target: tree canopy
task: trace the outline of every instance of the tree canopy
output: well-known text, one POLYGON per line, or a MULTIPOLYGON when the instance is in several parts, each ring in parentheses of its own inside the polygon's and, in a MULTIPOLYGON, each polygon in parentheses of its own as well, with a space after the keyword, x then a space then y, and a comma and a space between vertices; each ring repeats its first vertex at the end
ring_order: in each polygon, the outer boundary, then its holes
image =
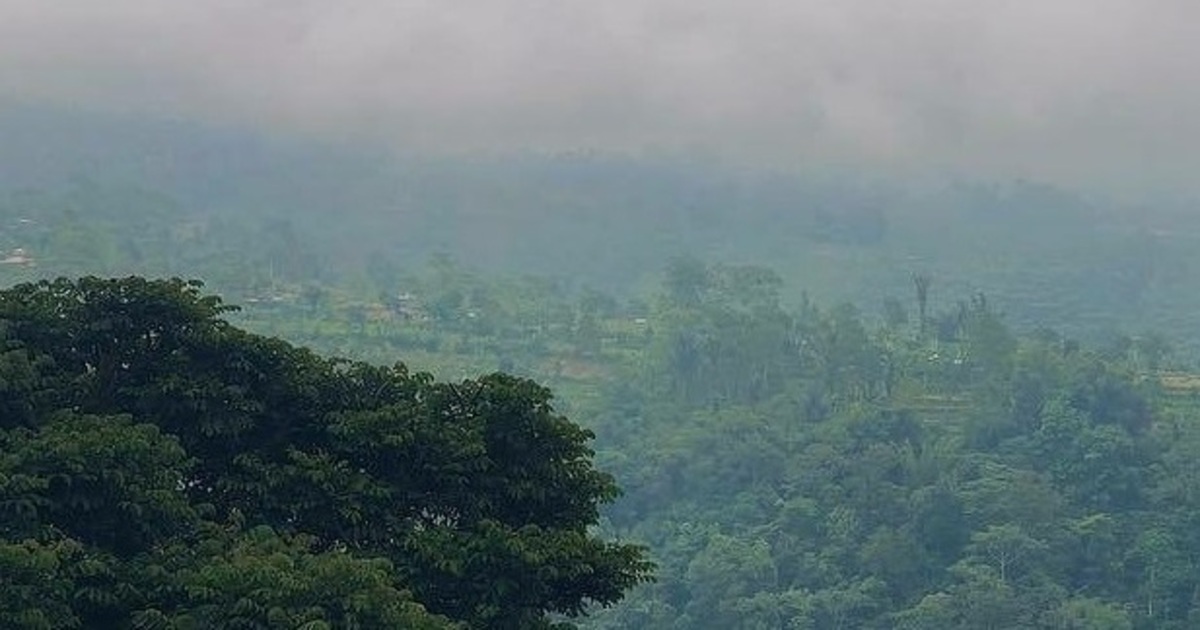
POLYGON ((245 332, 223 319, 231 309, 192 281, 88 278, 23 284, 0 292, 0 576, 0 626, 19 628, 97 628, 547 627, 594 604, 612 604, 651 572, 641 547, 601 539, 592 532, 600 507, 618 494, 613 478, 593 468, 589 433, 553 410, 550 391, 531 381, 498 373, 457 383, 437 382, 427 374, 324 357, 286 342, 245 332))

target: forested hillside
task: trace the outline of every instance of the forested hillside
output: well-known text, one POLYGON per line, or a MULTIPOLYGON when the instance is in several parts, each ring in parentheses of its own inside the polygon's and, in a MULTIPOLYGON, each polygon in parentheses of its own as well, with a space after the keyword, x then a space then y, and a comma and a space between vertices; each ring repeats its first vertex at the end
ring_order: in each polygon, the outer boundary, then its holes
MULTIPOLYGON (((122 305, 117 283, 28 285, 6 298, 7 378, 4 561, 22 576, 53 568, 54 581, 7 593, 12 626, 47 627, 42 613, 83 625, 128 614, 167 627, 202 627, 233 615, 276 615, 262 627, 307 620, 408 619, 405 623, 524 627, 588 608, 584 628, 1192 628, 1197 622, 1197 482, 1200 319, 1195 316, 1193 217, 1161 211, 1144 220, 1035 184, 954 187, 918 194, 771 179, 698 178, 695 171, 641 170, 627 162, 574 158, 429 168, 396 184, 424 214, 334 213, 321 220, 274 206, 215 208, 138 186, 91 182, 11 190, 0 204, 4 284, 90 274, 200 277, 242 310, 226 313, 179 285, 133 291, 157 304, 182 299, 213 335, 180 340, 198 363, 176 366, 151 334, 125 349, 143 359, 105 364, 86 338, 110 343, 72 300, 122 305), (352 470, 374 413, 415 404, 432 419, 474 386, 540 410, 553 391, 556 408, 595 434, 596 483, 569 528, 575 541, 621 566, 585 587, 550 576, 603 562, 560 547, 517 580, 534 600, 483 587, 512 568, 491 564, 528 525, 558 518, 558 504, 500 516, 509 499, 483 499, 471 529, 401 501, 412 521, 391 523, 395 492, 427 473, 379 465, 409 479, 357 479, 352 470), (225 498, 206 499, 157 477, 145 489, 92 476, 83 461, 103 462, 121 480, 162 468, 186 476, 209 465, 236 476, 225 498), (232 352, 253 362, 287 357, 314 379, 273 389, 225 363, 232 352), (329 542, 380 521, 409 537, 402 551, 372 546, 343 558, 329 542), (345 607, 368 598, 382 603, 345 613, 315 612, 300 600, 330 574, 345 577, 346 589, 321 594, 345 607), (93 493, 56 483, 112 485, 87 532, 69 518, 93 493), (264 591, 230 577, 249 566, 265 581, 292 579, 296 592, 264 591), (628 590, 649 570, 626 544, 647 545, 656 580, 628 590), (136 386, 106 384, 153 355, 136 386), (184 394, 196 426, 184 430, 170 400, 184 394), (397 398, 376 399, 361 389, 373 383, 397 387, 397 398), (366 493, 357 507, 338 489, 343 481, 366 493), (328 361, 288 343, 366 363, 328 361), (311 524, 291 516, 310 509, 329 515, 311 524), (115 440, 137 449, 103 459, 115 440), (299 502, 265 498, 286 485, 299 502), (200 369, 178 384, 163 371, 200 369), (242 438, 246 426, 284 430, 242 438), (61 308, 77 328, 58 326, 61 308)), ((452 418, 412 435, 403 448, 433 448, 450 476, 461 475, 458 446, 437 441, 452 418)), ((485 491, 544 493, 556 474, 485 491)), ((586 433, 566 431, 563 448, 586 450, 586 433)))
POLYGON ((586 628, 1189 628, 1194 622, 1195 558, 1193 481, 1199 434, 1193 429, 1200 379, 1176 368, 1171 345, 1160 336, 1118 337, 1103 345, 1088 345, 1048 329, 1022 336, 1007 326, 993 297, 969 294, 952 307, 920 306, 917 287, 928 279, 910 278, 909 297, 889 303, 886 317, 867 317, 851 306, 784 305, 782 279, 769 269, 678 259, 663 271, 664 282, 647 302, 626 302, 594 292, 581 294, 480 275, 459 267, 434 265, 400 315, 367 320, 326 308, 307 315, 259 314, 247 323, 351 354, 409 356, 451 375, 500 367, 536 376, 558 391, 563 406, 597 433, 597 463, 619 480, 626 492, 604 515, 601 533, 650 544, 658 577, 611 610, 595 610, 586 628))
POLYGON ((1200 630, 1200 137, 1199 2, 946 0, 337 2, 0 0, 0 630, 627 630, 1200 630))
MULTIPOLYGON (((882 314, 885 299, 907 299, 912 273, 932 276, 931 303, 951 308, 961 296, 983 291, 1003 305, 1007 321, 1023 333, 1047 326, 1096 342, 1116 334, 1167 333, 1193 356, 1200 350, 1200 299, 1190 283, 1200 265, 1200 225, 1191 199, 1164 196, 1131 203, 1028 181, 895 182, 864 173, 810 174, 764 172, 678 159, 635 158, 616 154, 511 154, 469 158, 407 156, 185 123, 26 110, 0 113, 0 135, 10 140, 0 147, 0 247, 6 255, 19 248, 38 263, 36 274, 125 273, 197 275, 223 294, 241 300, 304 284, 338 285, 371 299, 397 285, 396 270, 410 271, 443 253, 467 266, 511 276, 550 276, 576 290, 590 286, 621 297, 648 297, 669 259, 686 255, 773 268, 786 280, 783 299, 794 307, 804 293, 824 303, 851 302, 866 314, 882 314)), ((28 269, 4 265, 0 278, 9 283, 38 276, 28 269)))
POLYGON ((600 437, 599 463, 625 482, 627 495, 607 512, 606 531, 649 542, 660 565, 657 583, 643 588, 615 610, 597 614, 595 628, 1190 628, 1196 624, 1197 558, 1195 476, 1197 379, 1162 371, 1165 346, 1143 343, 1093 349, 1051 332, 1020 338, 1006 327, 989 298, 979 294, 930 322, 898 316, 880 326, 871 325, 850 307, 785 310, 778 305, 778 278, 763 270, 690 264, 673 267, 641 362, 612 383, 590 417, 600 437))
MULTIPOLYGON (((449 375, 485 373, 497 368, 536 376, 559 393, 559 406, 596 433, 596 466, 617 479, 625 494, 601 513, 598 536, 649 545, 657 577, 612 608, 593 608, 581 625, 591 628, 1191 628, 1196 621, 1196 466, 1200 437, 1195 427, 1200 377, 1172 368, 1169 343, 1148 337, 1092 347, 1048 330, 1031 336, 1012 333, 990 297, 976 293, 949 309, 921 307, 914 277, 912 298, 891 304, 887 319, 867 318, 851 306, 783 306, 781 278, 766 268, 677 259, 663 272, 664 282, 649 302, 624 302, 595 291, 575 297, 550 285, 482 276, 445 262, 428 270, 424 288, 379 316, 363 317, 334 293, 308 305, 264 307, 238 315, 245 325, 378 362, 401 356, 449 375)), ((240 513, 217 548, 238 550, 162 580, 185 589, 201 578, 224 583, 217 566, 250 566, 263 553, 299 554, 298 578, 334 560, 314 540, 292 538, 288 528, 369 527, 397 506, 322 507, 320 492, 293 506, 282 496, 247 513, 237 491, 262 473, 270 483, 307 487, 321 462, 304 454, 314 446, 360 462, 346 433, 327 443, 295 423, 294 405, 328 405, 330 393, 257 390, 221 350, 209 368, 229 372, 219 378, 250 396, 271 396, 270 417, 252 421, 254 439, 304 445, 277 462, 205 451, 234 437, 251 449, 242 421, 262 412, 199 413, 195 429, 185 429, 177 414, 158 416, 152 393, 169 385, 152 374, 176 368, 138 359, 159 344, 129 346, 128 367, 79 358, 102 369, 80 376, 84 389, 43 389, 14 375, 39 370, 44 379, 70 363, 56 339, 77 338, 76 352, 110 353, 84 340, 97 333, 49 326, 44 317, 86 289, 90 305, 122 284, 88 283, 20 289, 7 297, 10 414, 7 502, 42 506, 7 525, 10 538, 33 540, 34 517, 51 519, 52 532, 84 547, 13 546, 10 561, 28 569, 43 561, 64 567, 55 588, 19 599, 62 597, 86 582, 100 598, 107 580, 128 578, 128 598, 87 609, 93 615, 166 596, 133 577, 171 558, 118 551, 106 536, 185 516, 204 525, 235 499, 240 513), (134 432, 119 440, 143 450, 111 462, 174 461, 179 470, 202 470, 230 456, 237 481, 213 508, 177 505, 170 519, 122 516, 103 502, 78 504, 129 522, 121 528, 96 518, 85 532, 53 511, 75 500, 54 490, 53 475, 78 476, 80 456, 97 463, 107 432, 134 432), (317 520, 268 531, 251 527, 274 512, 297 509, 317 520), (75 556, 93 558, 115 576, 103 579, 72 574, 75 556), (69 413, 52 411, 74 398, 88 408, 69 413), (50 363, 22 348, 48 347, 50 363)), ((450 603, 417 582, 400 581, 380 564, 369 588, 396 588, 395 608, 363 609, 357 614, 443 614, 493 628, 450 603)), ((176 625, 217 614, 213 598, 266 598, 217 590, 174 601, 176 625)), ((231 331, 209 341, 244 346, 250 365, 288 347, 231 331)), ((401 372, 349 365, 348 377, 421 389, 432 385, 401 372)), ((501 377, 435 390, 451 397, 479 386, 540 399, 545 394, 501 377)), ((137 509, 165 510, 166 495, 114 486, 115 501, 154 501, 137 509)), ((314 385, 336 366, 286 349, 313 371, 314 385)), ((310 614, 279 592, 273 602, 293 620, 310 614)), ((506 591, 482 591, 498 601, 471 614, 518 605, 506 591)), ((404 448, 435 448, 435 430, 404 448)), ((407 551, 389 557, 393 567, 415 561, 407 551)), ((210 396, 199 371, 195 402, 210 396)), ((477 580, 485 568, 472 565, 462 577, 477 580)), ((350 564, 335 570, 367 575, 350 564)))
POLYGON ((1194 421, 1200 378, 1175 367, 1171 345, 1160 336, 1120 337, 1092 346, 1048 329, 1022 336, 1007 326, 994 299, 984 294, 967 295, 951 308, 921 306, 918 289, 928 278, 910 278, 910 297, 889 303, 886 317, 867 317, 851 306, 783 305, 783 280, 769 269, 679 259, 667 267, 651 301, 625 302, 593 293, 522 292, 523 285, 443 266, 423 294, 450 310, 408 302, 410 316, 364 321, 327 312, 304 319, 263 315, 252 323, 350 352, 417 356, 452 374, 497 366, 537 375, 560 393, 565 407, 597 433, 597 463, 620 480, 626 494, 604 513, 602 533, 651 545, 658 578, 612 609, 594 610, 588 628, 1190 628, 1195 622, 1196 558, 1194 478, 1198 439, 1194 421))

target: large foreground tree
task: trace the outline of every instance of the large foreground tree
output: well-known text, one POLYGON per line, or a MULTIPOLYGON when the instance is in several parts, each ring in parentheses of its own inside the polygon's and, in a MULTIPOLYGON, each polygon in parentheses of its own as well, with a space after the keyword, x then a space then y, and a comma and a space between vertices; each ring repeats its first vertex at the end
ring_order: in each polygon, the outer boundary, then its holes
POLYGON ((592 468, 589 433, 553 411, 549 391, 530 381, 499 374, 455 384, 438 383, 426 374, 320 357, 304 349, 239 330, 222 318, 230 308, 201 292, 198 282, 86 278, 20 285, 0 294, 0 626, 19 628, 210 628, 428 627, 535 628, 582 612, 586 605, 614 603, 651 570, 639 547, 600 540, 589 532, 601 505, 618 493, 612 478, 592 468))

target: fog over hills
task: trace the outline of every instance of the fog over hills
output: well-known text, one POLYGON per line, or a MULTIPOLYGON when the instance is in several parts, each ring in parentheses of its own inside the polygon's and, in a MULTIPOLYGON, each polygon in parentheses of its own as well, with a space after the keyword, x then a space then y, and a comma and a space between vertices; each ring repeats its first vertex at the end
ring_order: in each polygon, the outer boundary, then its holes
MULTIPOLYGON (((601 152, 399 156, 366 145, 214 124, 68 109, 24 107, 0 115, 2 183, 9 193, 30 188, 54 193, 86 185, 90 192, 75 194, 82 215, 108 212, 109 221, 145 222, 139 213, 159 202, 130 200, 148 195, 171 207, 173 225, 224 217, 235 232, 211 245, 213 252, 295 247, 311 262, 296 269, 338 282, 362 275, 371 263, 416 268, 438 253, 448 253, 470 267, 497 272, 556 276, 576 287, 593 286, 628 295, 641 292, 671 258, 684 255, 777 268, 793 288, 825 301, 849 301, 872 313, 886 297, 909 299, 913 273, 928 273, 937 279, 934 300, 948 306, 978 291, 993 296, 1014 323, 1030 327, 1051 326, 1094 335, 1119 330, 1136 331, 1150 323, 1170 324, 1191 340, 1189 317, 1196 296, 1188 286, 1198 225, 1186 202, 1146 201, 1139 208, 1107 196, 1034 182, 1002 179, 901 181, 864 172, 809 174, 738 167, 722 161, 660 157, 656 159, 601 152), (258 234, 285 239, 269 247, 258 234)), ((187 276, 212 274, 204 266, 171 268, 187 276)), ((8 202, 6 212, 18 217, 23 211, 20 202, 8 202)))
POLYGON ((599 1, 0 0, 0 628, 322 627, 667 629, 808 628, 1192 630, 1200 622, 1200 188, 1199 2, 1192 0, 619 0, 599 1))
POLYGON ((997 296, 1017 321, 1104 328, 1174 320, 1192 301, 1188 278, 1197 215, 1193 180, 1200 131, 1191 115, 1200 99, 1186 63, 1196 45, 1185 28, 1197 11, 1189 2, 1116 0, 1003 5, 922 0, 898 9, 887 3, 631 3, 531 5, 511 2, 466 5, 359 3, 352 9, 261 2, 194 5, 123 0, 107 4, 8 2, 0 13, 0 187, 60 191, 82 183, 164 196, 186 220, 217 216, 286 229, 328 278, 361 275, 369 260, 411 267, 442 251, 480 269, 570 277, 572 283, 635 293, 675 255, 776 266, 798 291, 875 310, 884 295, 908 296, 913 272, 937 276, 937 298, 952 303, 978 290, 997 296))
POLYGON ((316 3, 232 2, 187 3, 122 0, 100 4, 13 0, 0 9, 0 102, 211 122, 377 144, 392 152, 603 151, 705 155, 728 161, 806 171, 874 170, 904 177, 929 173, 976 178, 1023 179, 1128 192, 1191 187, 1200 128, 1191 114, 1200 102, 1190 63, 1197 55, 1197 6, 1180 0, 1124 0, 992 3, 920 0, 899 5, 881 0, 846 3, 673 1, 586 3, 466 2, 358 2, 351 8, 316 3))

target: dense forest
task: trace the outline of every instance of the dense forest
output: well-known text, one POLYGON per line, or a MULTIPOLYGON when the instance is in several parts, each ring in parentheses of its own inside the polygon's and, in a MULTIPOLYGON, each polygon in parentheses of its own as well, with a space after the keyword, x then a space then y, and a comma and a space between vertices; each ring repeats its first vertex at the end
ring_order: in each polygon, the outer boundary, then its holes
POLYGON ((0 622, 5 628, 553 628, 553 616, 578 615, 590 601, 610 605, 650 570, 640 547, 603 541, 587 531, 598 519, 598 507, 617 495, 612 478, 590 466, 589 433, 553 411, 547 390, 529 381, 498 374, 456 384, 436 383, 426 374, 411 374, 401 363, 389 368, 322 358, 282 341, 243 332, 219 317, 228 309, 191 282, 87 279, 23 284, 0 294, 3 347, 0 364, 0 622))
POLYGON ((354 2, 0 0, 0 630, 1200 630, 1200 125, 1199 2, 877 0, 354 2))
POLYGON ((1198 330, 1188 278, 1197 261, 1185 215, 1159 214, 1166 231, 1051 188, 1022 183, 883 196, 879 189, 711 177, 574 157, 509 165, 458 165, 452 185, 425 174, 397 184, 433 210, 389 225, 380 217, 318 223, 296 214, 196 208, 194 199, 83 179, 56 187, 12 189, 0 203, 3 297, 0 560, 10 578, 0 590, 5 627, 288 627, 321 622, 337 627, 525 627, 570 622, 585 628, 1191 628, 1200 623, 1199 527, 1198 330), (203 278, 206 289, 178 281, 45 279, 132 275, 203 278))

